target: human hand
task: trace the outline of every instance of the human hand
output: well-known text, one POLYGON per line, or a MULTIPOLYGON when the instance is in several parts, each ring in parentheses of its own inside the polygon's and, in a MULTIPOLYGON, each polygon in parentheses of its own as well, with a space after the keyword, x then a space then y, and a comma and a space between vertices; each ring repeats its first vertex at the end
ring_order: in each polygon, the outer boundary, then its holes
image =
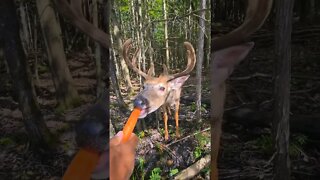
POLYGON ((98 164, 92 175, 93 178, 105 177, 109 175, 109 174, 106 174, 106 170, 109 169, 110 177, 110 180, 125 180, 129 179, 132 173, 134 168, 134 164, 136 149, 138 143, 138 139, 136 135, 132 133, 132 134, 128 141, 124 143, 121 142, 123 135, 123 131, 119 131, 115 136, 110 139, 109 146, 109 151, 104 152, 100 157, 98 164), (108 155, 109 152, 109 157, 108 155))
POLYGON ((137 136, 133 133, 132 134, 128 141, 124 143, 121 143, 122 138, 123 136, 123 132, 121 131, 116 134, 117 135, 110 140, 110 179, 113 180, 125 180, 129 179, 133 171, 134 167, 134 163, 136 151, 136 148, 138 144, 138 140, 137 136))

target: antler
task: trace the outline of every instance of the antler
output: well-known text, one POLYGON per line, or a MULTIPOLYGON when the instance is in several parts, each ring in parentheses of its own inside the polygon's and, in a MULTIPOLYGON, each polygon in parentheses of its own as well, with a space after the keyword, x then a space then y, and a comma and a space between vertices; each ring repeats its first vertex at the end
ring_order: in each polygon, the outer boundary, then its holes
POLYGON ((270 12, 270 10, 272 6, 272 0, 248 0, 248 5, 244 22, 237 28, 225 35, 218 38, 213 39, 211 43, 213 47, 212 48, 213 51, 215 51, 226 48, 231 46, 240 44, 244 42, 247 38, 261 27, 264 23, 270 12))
MULTIPOLYGON (((196 58, 195 51, 191 43, 187 42, 184 42, 184 46, 185 46, 187 50, 187 54, 188 60, 187 66, 185 70, 181 72, 171 75, 169 75, 170 78, 168 79, 174 79, 182 76, 187 75, 194 69, 196 61, 196 58)), ((168 72, 167 71, 167 68, 164 64, 163 67, 164 65, 164 71, 168 72)))
POLYGON ((111 47, 110 44, 110 35, 109 35, 97 27, 96 27, 88 21, 87 20, 84 16, 82 12, 81 7, 82 0, 71 0, 70 5, 67 0, 55 0, 57 8, 60 12, 62 14, 70 20, 73 25, 80 29, 80 30, 86 34, 95 41, 96 41, 102 46, 107 49, 111 47))
POLYGON ((128 41, 127 39, 123 45, 123 51, 122 49, 123 54, 123 57, 129 67, 137 73, 142 76, 146 79, 150 78, 150 76, 145 73, 137 68, 136 61, 137 54, 139 53, 140 49, 140 48, 137 49, 132 59, 132 61, 130 61, 128 57, 128 53, 131 47, 132 41, 132 39, 128 39, 128 41))

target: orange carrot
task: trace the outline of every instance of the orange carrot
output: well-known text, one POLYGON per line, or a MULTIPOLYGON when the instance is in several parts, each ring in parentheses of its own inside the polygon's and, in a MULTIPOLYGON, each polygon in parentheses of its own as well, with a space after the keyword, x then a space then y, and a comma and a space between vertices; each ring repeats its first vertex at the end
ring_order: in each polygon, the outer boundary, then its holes
POLYGON ((90 180, 91 176, 91 175, 97 164, 100 156, 98 152, 96 152, 84 149, 80 149, 79 151, 73 159, 71 163, 68 167, 68 168, 63 177, 63 180, 90 180))
POLYGON ((129 140, 130 137, 135 127, 139 116, 141 112, 141 109, 139 108, 134 108, 123 129, 123 137, 121 142, 123 143, 129 140))

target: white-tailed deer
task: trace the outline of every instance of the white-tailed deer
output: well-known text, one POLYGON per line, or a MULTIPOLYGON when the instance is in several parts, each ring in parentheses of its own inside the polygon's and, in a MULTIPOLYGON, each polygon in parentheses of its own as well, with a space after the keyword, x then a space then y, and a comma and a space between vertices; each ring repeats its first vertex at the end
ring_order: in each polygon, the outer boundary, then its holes
POLYGON ((180 138, 179 127, 179 111, 181 90, 183 83, 189 78, 189 74, 194 68, 196 60, 195 52, 193 46, 188 42, 184 42, 184 46, 186 47, 187 51, 188 62, 187 66, 185 70, 179 73, 173 74, 169 74, 167 67, 163 64, 163 73, 159 77, 155 77, 153 73, 154 71, 154 65, 150 66, 150 68, 147 73, 144 72, 138 69, 136 65, 136 57, 140 49, 138 48, 133 56, 131 60, 129 60, 128 54, 131 46, 132 40, 128 39, 123 46, 123 56, 126 62, 131 69, 140 75, 145 79, 143 89, 137 96, 134 101, 134 105, 140 107, 142 110, 139 118, 143 118, 147 115, 155 111, 161 107, 163 111, 163 116, 165 127, 165 140, 168 140, 168 129, 167 125, 168 117, 168 112, 170 115, 170 107, 174 105, 175 109, 176 136, 180 138))
POLYGON ((255 43, 251 42, 246 42, 250 35, 257 31, 263 24, 268 16, 269 13, 272 6, 272 0, 248 0, 248 5, 244 22, 240 26, 229 33, 221 37, 212 39, 211 44, 211 55, 212 55, 210 64, 211 88, 210 86, 211 94, 211 179, 216 180, 218 179, 218 175, 217 160, 219 152, 221 132, 222 132, 222 124, 226 92, 226 86, 225 81, 231 74, 237 64, 244 59, 253 47, 255 43))

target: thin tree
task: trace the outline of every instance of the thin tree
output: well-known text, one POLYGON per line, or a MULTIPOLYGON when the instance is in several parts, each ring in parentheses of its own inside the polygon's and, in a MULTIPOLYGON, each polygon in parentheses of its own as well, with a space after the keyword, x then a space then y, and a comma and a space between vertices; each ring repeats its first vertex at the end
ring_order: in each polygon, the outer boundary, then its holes
POLYGON ((167 11, 167 5, 166 0, 163 0, 163 8, 164 24, 164 36, 165 44, 166 60, 166 65, 170 70, 170 65, 169 60, 170 56, 169 53, 169 46, 168 31, 168 26, 167 11))
MULTIPOLYGON (((95 50, 95 56, 96 68, 97 86, 97 97, 99 97, 103 92, 103 88, 101 64, 101 53, 100 48, 101 48, 99 43, 98 42, 94 42, 95 50)), ((93 25, 98 28, 99 27, 98 20, 98 4, 97 0, 92 0, 92 13, 93 25)))
POLYGON ((274 95, 275 99, 274 110, 273 132, 276 154, 274 161, 274 180, 290 180, 290 168, 289 145, 289 134, 290 136, 289 127, 290 99, 290 91, 291 69, 291 43, 292 21, 293 6, 294 2, 293 0, 277 0, 276 3, 276 14, 275 57, 276 62, 275 83, 274 95))
POLYGON ((56 90, 56 94, 59 106, 63 109, 70 107, 79 99, 78 93, 73 84, 73 80, 67 64, 62 40, 61 35, 61 29, 56 19, 56 16, 51 4, 50 0, 37 0, 36 3, 42 31, 45 43, 47 50, 49 63, 54 84, 56 90))
POLYGON ((26 11, 26 6, 24 6, 24 1, 20 1, 19 4, 19 8, 21 23, 22 36, 21 36, 23 44, 24 49, 27 50, 30 48, 30 41, 29 43, 30 39, 29 36, 28 25, 26 11))
POLYGON ((200 9, 204 10, 200 12, 199 27, 198 43, 197 54, 197 58, 196 77, 197 81, 196 90, 196 116, 198 120, 201 120, 201 99, 202 79, 202 69, 204 54, 204 44, 205 24, 205 13, 204 9, 206 9, 206 0, 201 0, 200 5, 200 9))
POLYGON ((26 56, 23 49, 22 44, 19 33, 19 23, 18 18, 16 14, 16 8, 13 0, 2 0, 0 3, 0 41, 4 48, 5 59, 6 59, 13 82, 13 88, 16 92, 18 96, 19 108, 22 113, 23 117, 24 124, 30 140, 32 147, 36 150, 46 150, 51 149, 54 141, 53 137, 45 123, 35 96, 34 92, 34 88, 29 68, 27 61, 26 56))
POLYGON ((129 70, 120 52, 122 52, 122 43, 121 36, 122 38, 121 30, 121 26, 119 25, 118 18, 116 15, 115 9, 117 9, 115 6, 116 4, 112 2, 111 2, 115 8, 112 8, 111 13, 111 21, 113 25, 112 38, 114 42, 113 44, 113 48, 114 54, 117 52, 119 55, 119 62, 121 71, 121 75, 122 74, 126 84, 127 85, 129 94, 131 94, 133 93, 132 84, 131 82, 129 70))

